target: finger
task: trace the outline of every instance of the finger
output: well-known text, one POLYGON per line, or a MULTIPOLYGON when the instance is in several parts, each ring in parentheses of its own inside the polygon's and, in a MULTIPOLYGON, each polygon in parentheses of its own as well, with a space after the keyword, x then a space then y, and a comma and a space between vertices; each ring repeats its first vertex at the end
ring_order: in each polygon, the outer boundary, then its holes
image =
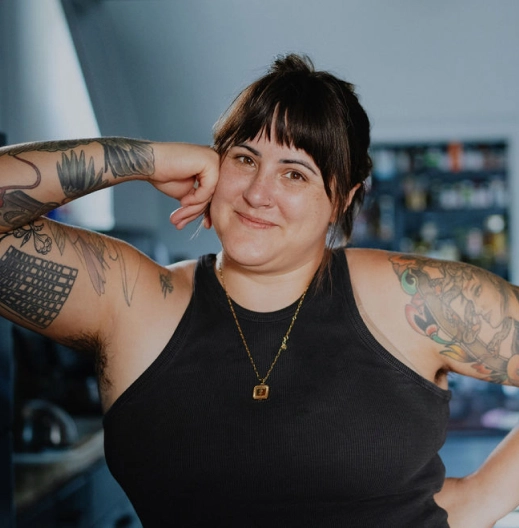
POLYGON ((198 204, 194 206, 181 207, 173 212, 170 216, 170 221, 179 229, 181 229, 194 220, 199 217, 203 213, 206 206, 202 204, 198 204))
POLYGON ((208 189, 203 187, 199 185, 197 188, 192 188, 180 201, 183 206, 188 206, 198 204, 207 204, 211 199, 214 193, 215 187, 208 189))
POLYGON ((201 216, 199 215, 193 215, 186 217, 177 223, 174 224, 177 229, 181 230, 185 227, 190 223, 194 221, 201 216))
POLYGON ((186 207, 188 206, 195 205, 200 202, 196 196, 195 195, 196 189, 197 188, 193 187, 180 199, 180 203, 182 207, 186 207))
POLYGON ((212 169, 199 174, 195 183, 189 193, 186 194, 182 199, 183 205, 190 205, 196 203, 208 202, 214 193, 219 175, 219 170, 211 168, 212 169))

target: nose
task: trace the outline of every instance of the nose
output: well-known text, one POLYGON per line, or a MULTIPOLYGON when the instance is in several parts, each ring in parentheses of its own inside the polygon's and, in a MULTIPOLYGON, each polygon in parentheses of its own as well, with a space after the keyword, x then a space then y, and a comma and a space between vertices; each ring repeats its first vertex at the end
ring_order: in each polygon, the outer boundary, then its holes
POLYGON ((245 189, 243 194, 244 198, 252 207, 256 208, 267 207, 271 205, 272 199, 272 183, 265 170, 260 170, 255 173, 248 185, 245 189))

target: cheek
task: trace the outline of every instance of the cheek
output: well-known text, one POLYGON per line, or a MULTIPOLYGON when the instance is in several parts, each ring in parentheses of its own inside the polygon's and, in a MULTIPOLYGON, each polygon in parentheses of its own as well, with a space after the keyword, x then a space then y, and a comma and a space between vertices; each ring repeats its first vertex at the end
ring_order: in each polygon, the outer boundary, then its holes
POLYGON ((234 177, 231 173, 222 166, 219 179, 212 198, 212 208, 219 206, 226 201, 228 201, 235 194, 236 190, 235 190, 238 179, 234 177))
POLYGON ((225 227, 229 218, 229 212, 232 208, 232 204, 236 202, 236 198, 240 193, 237 184, 240 180, 228 171, 227 172, 222 165, 218 182, 210 204, 210 213, 213 226, 218 236, 225 227))
POLYGON ((290 216, 300 224, 305 226, 305 229, 311 229, 317 231, 327 231, 332 218, 333 209, 331 204, 328 199, 317 194, 309 199, 306 196, 304 200, 291 200, 289 204, 287 203, 284 205, 290 205, 284 209, 287 216, 290 216))
POLYGON ((333 222, 334 216, 334 207, 323 189, 322 192, 316 193, 312 200, 310 201, 310 205, 308 208, 308 213, 314 216, 315 221, 319 221, 328 225, 329 223, 333 222))
POLYGON ((245 179, 245 174, 236 167, 233 163, 224 161, 221 165, 219 179, 214 193, 221 199, 224 197, 231 196, 241 191, 240 187, 243 186, 245 179))

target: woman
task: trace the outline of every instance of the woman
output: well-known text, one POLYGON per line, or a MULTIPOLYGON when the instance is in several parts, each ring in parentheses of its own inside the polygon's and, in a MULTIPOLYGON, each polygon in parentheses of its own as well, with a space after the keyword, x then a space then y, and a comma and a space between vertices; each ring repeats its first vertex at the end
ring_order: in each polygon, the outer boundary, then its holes
MULTIPOLYGON (((444 483, 444 468, 437 454, 445 438, 449 396, 446 374, 450 371, 517 385, 516 347, 504 338, 485 355, 486 332, 459 332, 474 321, 465 321, 453 284, 463 291, 473 267, 370 250, 328 249, 351 234, 354 213, 360 205, 369 171, 369 121, 351 85, 325 72, 315 72, 307 59, 291 55, 277 60, 270 72, 242 92, 215 128, 215 148, 112 138, 15 146, 2 150, 0 204, 1 314, 65 344, 96 353, 104 411, 105 449, 109 467, 132 501, 145 526, 404 527, 489 526, 519 503, 519 436, 516 432, 476 475, 444 483), (170 219, 179 229, 203 214, 205 227, 215 226, 223 251, 163 268, 121 241, 48 220, 40 215, 78 196, 131 179, 143 179, 182 204, 170 219)), ((506 321, 519 321, 516 288, 496 278, 502 297, 507 299, 506 321)), ((484 326, 485 316, 475 308, 471 313, 484 326)))

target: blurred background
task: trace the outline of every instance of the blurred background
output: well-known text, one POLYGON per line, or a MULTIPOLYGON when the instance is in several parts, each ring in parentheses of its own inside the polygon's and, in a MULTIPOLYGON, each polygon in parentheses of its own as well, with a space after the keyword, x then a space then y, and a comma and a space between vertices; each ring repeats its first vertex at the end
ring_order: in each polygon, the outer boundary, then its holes
MULTIPOLYGON (((350 244, 413 252, 476 263, 516 283, 519 279, 519 99, 518 95, 519 3, 515 0, 423 0, 307 0, 0 0, 0 143, 116 135, 162 141, 180 141, 210 144, 212 125, 241 89, 264 72, 275 56, 289 52, 308 53, 318 69, 327 69, 354 83, 372 122, 374 169, 368 197, 350 244)), ((138 526, 129 504, 108 473, 103 459, 99 403, 92 361, 2 321, 0 351, 0 526, 138 526)), ((202 230, 195 238, 196 225, 179 232, 169 224, 169 214, 179 205, 141 182, 131 182, 85 198, 56 212, 57 218, 121 236, 163 263, 219 250, 214 232, 202 230)), ((449 474, 463 474, 475 468, 504 434, 519 420, 519 396, 516 390, 453 378, 450 435, 442 453, 449 474)), ((519 527, 519 521, 510 518, 506 526, 519 527)))

